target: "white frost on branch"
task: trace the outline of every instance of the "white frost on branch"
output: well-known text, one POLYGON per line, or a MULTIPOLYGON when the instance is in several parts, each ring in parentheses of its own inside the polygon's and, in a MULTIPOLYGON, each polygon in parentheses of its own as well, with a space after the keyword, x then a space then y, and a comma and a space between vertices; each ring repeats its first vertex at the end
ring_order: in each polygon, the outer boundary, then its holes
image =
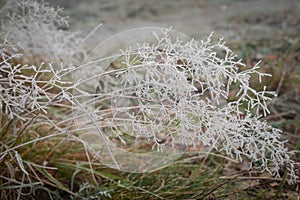
POLYGON ((122 51, 120 56, 123 60, 121 68, 100 74, 99 78, 105 78, 108 89, 102 91, 110 91, 106 96, 105 92, 97 95, 102 96, 96 100, 101 103, 102 107, 95 110, 95 114, 99 120, 104 119, 110 122, 107 126, 102 123, 108 135, 114 135, 124 143, 122 136, 124 132, 138 138, 146 138, 153 141, 155 147, 159 150, 164 150, 164 145, 160 138, 162 133, 171 140, 173 145, 179 142, 188 145, 194 145, 199 142, 211 146, 218 151, 223 151, 230 156, 241 162, 245 158, 250 160, 250 167, 268 172, 277 177, 281 167, 287 167, 290 183, 294 182, 297 177, 294 171, 294 161, 290 159, 290 153, 280 139, 281 131, 260 120, 261 116, 265 116, 270 113, 266 104, 277 94, 267 91, 265 86, 261 92, 250 86, 250 78, 257 74, 260 82, 262 77, 271 75, 259 72, 258 64, 249 69, 243 69, 244 65, 231 50, 227 47, 221 38, 216 44, 211 42, 212 34, 204 41, 199 41, 192 40, 185 42, 178 39, 172 40, 168 30, 162 32, 162 36, 153 33, 157 40, 155 44, 146 43, 138 44, 136 50, 130 47, 122 51), (233 89, 236 90, 234 100, 228 101, 233 89))

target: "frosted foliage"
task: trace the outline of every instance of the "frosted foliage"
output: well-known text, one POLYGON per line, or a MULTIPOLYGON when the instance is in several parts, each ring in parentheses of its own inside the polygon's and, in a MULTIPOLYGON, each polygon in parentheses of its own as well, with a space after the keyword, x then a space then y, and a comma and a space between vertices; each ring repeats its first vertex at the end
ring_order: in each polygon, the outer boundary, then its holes
POLYGON ((53 68, 52 64, 45 64, 43 63, 38 66, 32 65, 24 65, 18 64, 16 65, 12 64, 23 56, 19 52, 19 47, 12 44, 5 38, 3 44, 0 44, 0 93, 1 107, 5 114, 11 119, 25 120, 27 118, 33 116, 30 114, 36 114, 40 112, 44 115, 47 113, 47 106, 56 102, 63 100, 70 99, 67 91, 69 90, 72 83, 63 81, 61 75, 67 71, 68 71, 74 68, 62 66, 53 68))
POLYGON ((7 18, 1 26, 2 32, 9 33, 9 40, 11 41, 18 42, 25 50, 24 55, 27 62, 32 61, 37 62, 45 61, 50 62, 62 62, 60 61, 69 62, 74 61, 74 57, 72 57, 75 49, 77 49, 81 41, 77 34, 66 31, 68 24, 66 17, 61 16, 62 8, 54 8, 43 3, 33 0, 21 0, 16 2, 17 5, 11 3, 11 8, 8 9, 7 18))
MULTIPOLYGON (((171 146, 174 150, 178 144, 191 145, 201 144, 209 146, 217 151, 221 151, 241 162, 245 159, 250 160, 250 168, 266 171, 277 177, 281 168, 286 168, 290 183, 295 183, 297 177, 294 170, 295 162, 289 158, 291 154, 280 139, 281 131, 269 125, 260 118, 269 114, 267 103, 275 96, 274 92, 267 91, 265 86, 260 92, 250 86, 250 78, 254 76, 260 78, 271 75, 259 72, 258 64, 248 69, 227 46, 221 38, 216 44, 211 42, 211 34, 206 40, 198 42, 192 39, 186 42, 170 37, 170 30, 154 33, 155 43, 139 43, 136 48, 129 47, 121 51, 117 62, 122 63, 115 69, 99 67, 100 61, 110 61, 113 56, 85 63, 76 68, 65 65, 50 64, 62 61, 74 63, 74 52, 80 50, 80 39, 75 35, 64 30, 68 27, 66 19, 60 16, 61 8, 56 9, 32 0, 19 0, 17 9, 13 8, 1 27, 0 64, 0 100, 1 116, 13 121, 14 127, 18 129, 17 122, 34 120, 38 114, 48 120, 47 111, 50 105, 66 106, 71 103, 76 104, 74 112, 83 110, 89 121, 81 120, 79 128, 75 132, 80 132, 94 126, 109 150, 110 157, 115 156, 108 139, 126 144, 126 138, 151 141, 155 150, 163 151, 171 146), (64 81, 75 71, 79 73, 79 81, 64 81), (19 44, 25 51, 20 51, 21 47, 11 44, 9 40, 19 44), (38 64, 40 61, 51 62, 38 64), (96 84, 98 91, 94 91, 96 84)), ((71 122, 77 118, 64 113, 71 122)))
POLYGON ((124 130, 139 138, 146 138, 153 140, 154 146, 159 150, 165 149, 161 139, 169 138, 173 146, 177 143, 183 143, 187 145, 194 145, 200 142, 213 148, 218 151, 223 151, 240 162, 247 157, 251 162, 251 167, 266 171, 275 176, 279 176, 279 169, 285 166, 288 170, 288 174, 291 182, 295 181, 294 162, 289 158, 290 153, 284 146, 284 142, 280 141, 280 130, 273 128, 264 121, 259 120, 261 116, 269 113, 267 103, 275 93, 267 91, 265 87, 262 91, 258 91, 250 86, 249 80, 255 74, 260 78, 271 75, 259 72, 258 64, 251 68, 243 69, 244 65, 229 48, 225 46, 225 42, 221 39, 215 44, 211 44, 211 35, 204 41, 191 40, 187 42, 172 39, 166 30, 161 37, 154 33, 157 40, 156 44, 144 43, 140 44, 134 49, 129 47, 121 53, 122 60, 122 67, 118 70, 114 70, 105 73, 105 76, 115 77, 115 79, 106 78, 105 81, 114 80, 106 84, 111 86, 110 92, 106 99, 111 99, 111 115, 105 115, 105 119, 112 128, 112 132, 125 143, 122 137, 124 130), (227 100, 234 87, 235 100, 227 100))

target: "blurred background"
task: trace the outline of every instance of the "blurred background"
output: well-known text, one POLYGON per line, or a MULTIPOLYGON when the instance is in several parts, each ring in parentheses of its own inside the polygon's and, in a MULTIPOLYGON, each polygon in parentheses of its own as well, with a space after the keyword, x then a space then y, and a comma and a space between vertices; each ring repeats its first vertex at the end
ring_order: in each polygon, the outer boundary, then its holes
POLYGON ((51 5, 65 7, 65 14, 70 16, 69 20, 71 29, 76 30, 80 29, 87 30, 92 29, 100 23, 105 24, 102 28, 102 35, 108 35, 132 28, 147 26, 152 26, 173 27, 173 29, 183 32, 193 37, 204 37, 212 31, 226 38, 231 37, 239 38, 243 34, 250 34, 256 37, 263 37, 269 34, 273 35, 280 32, 299 28, 299 17, 300 1, 296 0, 191 0, 187 1, 183 0, 166 0, 162 1, 158 0, 87 0, 83 1, 77 0, 49 0, 51 5))

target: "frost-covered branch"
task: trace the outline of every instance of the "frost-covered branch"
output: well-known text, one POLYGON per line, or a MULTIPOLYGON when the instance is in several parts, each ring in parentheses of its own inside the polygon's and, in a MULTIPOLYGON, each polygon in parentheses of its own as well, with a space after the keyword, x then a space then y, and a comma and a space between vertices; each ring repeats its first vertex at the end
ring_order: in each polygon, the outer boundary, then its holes
POLYGON ((257 74, 260 82, 262 77, 271 75, 259 72, 258 64, 249 69, 243 69, 244 65, 231 50, 227 47, 221 38, 216 44, 211 42, 212 34, 204 41, 191 40, 186 42, 172 38, 168 30, 162 32, 162 36, 154 35, 157 41, 151 44, 147 43, 138 44, 136 49, 129 47, 121 52, 119 61, 122 65, 118 70, 114 69, 109 70, 104 73, 96 74, 92 77, 99 80, 98 91, 94 102, 96 106, 94 112, 95 120, 108 136, 117 138, 122 143, 126 143, 124 135, 129 134, 137 138, 146 138, 153 142, 153 147, 163 151, 167 144, 162 142, 167 138, 174 147, 178 142, 187 145, 194 145, 199 142, 211 146, 218 151, 223 151, 240 162, 246 158, 251 162, 250 167, 266 171, 275 176, 279 176, 279 169, 285 166, 288 170, 290 182, 294 182, 297 177, 294 172, 294 161, 289 158, 291 154, 280 140, 281 131, 260 120, 261 115, 266 116, 269 112, 266 104, 277 94, 266 90, 265 86, 261 92, 250 86, 250 78, 257 74), (238 90, 235 94, 234 100, 228 101, 233 89, 238 90), (109 124, 110 128, 106 128, 105 124, 109 124))

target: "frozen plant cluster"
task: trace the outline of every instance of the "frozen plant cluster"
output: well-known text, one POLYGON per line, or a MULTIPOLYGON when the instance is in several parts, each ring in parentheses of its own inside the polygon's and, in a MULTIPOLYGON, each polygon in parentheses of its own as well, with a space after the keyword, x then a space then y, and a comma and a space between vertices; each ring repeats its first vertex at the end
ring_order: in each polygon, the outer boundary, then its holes
POLYGON ((0 142, 1 191, 0 194, 1 198, 21 198, 33 192, 33 188, 38 185, 43 185, 40 176, 36 173, 34 167, 38 165, 32 160, 25 158, 27 153, 24 153, 24 147, 33 146, 39 142, 47 139, 51 137, 62 136, 66 136, 66 133, 58 123, 57 117, 61 119, 58 115, 53 116, 52 110, 60 108, 65 108, 72 103, 72 96, 70 92, 73 88, 73 84, 67 76, 74 68, 72 64, 76 59, 72 57, 75 47, 78 49, 77 44, 80 39, 73 34, 59 29, 58 27, 68 26, 66 20, 59 15, 61 9, 55 9, 46 5, 33 0, 13 0, 8 2, 0 12, 11 9, 7 17, 1 21, 0 34, 0 142), (46 127, 50 127, 51 132, 48 135, 46 127), (12 195, 14 189, 18 195, 18 197, 12 195), (25 192, 21 189, 30 188, 25 192))
POLYGON ((19 120, 26 121, 40 114, 45 115, 47 114, 47 106, 54 104, 63 100, 71 100, 68 94, 73 83, 65 81, 61 78, 63 74, 73 69, 73 67, 67 67, 63 66, 57 67, 53 67, 51 63, 46 64, 42 63, 39 65, 13 64, 23 57, 19 52, 20 47, 10 43, 5 36, 4 42, 0 46, 0 108, 8 118, 10 120, 15 120, 15 122, 19 120))
POLYGON ((25 61, 38 63, 43 61, 60 63, 61 62, 74 62, 75 60, 73 56, 74 50, 78 49, 81 40, 77 33, 66 31, 69 26, 66 17, 60 16, 63 9, 59 7, 57 8, 50 6, 46 3, 41 3, 35 0, 12 0, 7 3, 5 9, 1 12, 7 12, 6 18, 2 21, 1 28, 1 33, 10 33, 8 37, 9 41, 15 41, 27 51, 23 51, 25 61))
POLYGON ((139 44, 137 48, 128 48, 121 53, 122 67, 97 75, 100 79, 105 80, 106 89, 103 84, 99 84, 100 91, 95 101, 101 105, 95 109, 95 120, 100 122, 103 131, 111 137, 117 137, 122 143, 126 144, 125 134, 129 134, 137 138, 146 138, 153 142, 153 148, 164 150, 165 145, 171 145, 175 148, 176 144, 195 145, 200 142, 204 145, 210 146, 217 151, 222 151, 241 162, 245 159, 250 160, 250 168, 268 172, 279 178, 281 167, 286 167, 291 184, 297 177, 294 171, 294 161, 290 159, 291 152, 284 146, 285 142, 280 140, 281 131, 272 127, 259 118, 268 114, 267 102, 271 100, 275 93, 267 91, 265 86, 261 92, 250 86, 250 79, 255 75, 260 78, 271 75, 258 72, 259 66, 244 69, 244 65, 231 50, 227 47, 221 38, 216 44, 211 42, 212 34, 204 41, 191 40, 184 43, 181 39, 172 39, 168 31, 162 31, 162 35, 154 34, 157 41, 155 44, 145 43, 139 44), (229 100, 230 96, 234 96, 234 100, 229 100))
POLYGON ((65 81, 66 77, 62 76, 75 67, 71 66, 78 60, 74 55, 75 51, 81 49, 78 45, 82 39, 75 34, 67 31, 68 25, 66 18, 60 15, 63 10, 61 7, 55 8, 46 3, 34 0, 13 0, 7 2, 1 11, 7 15, 2 20, 0 31, 1 37, 0 51, 1 55, 0 60, 0 77, 1 83, 0 87, 1 97, 1 104, 2 111, 9 120, 14 120, 14 125, 18 120, 25 121, 37 115, 41 115, 46 116, 47 106, 54 104, 63 99, 62 96, 67 97, 67 91, 70 91, 71 82, 65 81))
MULTIPOLYGON (((77 104, 73 111, 83 110, 85 115, 90 119, 88 126, 97 126, 97 131, 106 141, 114 137, 126 145, 126 135, 132 136, 138 140, 146 139, 153 142, 153 148, 163 151, 168 147, 176 148, 176 144, 193 145, 201 144, 211 147, 217 151, 221 151, 241 162, 245 159, 250 160, 250 168, 266 171, 278 178, 281 167, 286 167, 290 183, 296 180, 294 161, 289 158, 291 154, 280 139, 281 131, 269 125, 260 118, 269 114, 267 103, 276 94, 265 89, 258 91, 250 85, 251 77, 256 76, 260 79, 270 74, 260 73, 258 64, 251 68, 243 68, 244 64, 237 57, 225 44, 222 39, 212 44, 211 35, 206 40, 198 42, 192 39, 186 42, 171 37, 169 30, 154 34, 156 43, 140 43, 136 48, 127 48, 118 55, 118 62, 122 64, 116 69, 108 69, 98 74, 94 72, 89 78, 79 73, 80 79, 75 83, 67 77, 78 70, 92 72, 87 70, 89 63, 85 63, 75 68, 62 64, 58 65, 47 62, 58 63, 62 61, 74 64, 74 51, 78 50, 81 39, 75 35, 64 30, 68 25, 66 19, 60 16, 61 8, 56 9, 32 0, 17 0, 19 10, 11 12, 1 26, 0 63, 0 100, 1 116, 8 118, 6 125, 12 121, 15 135, 21 129, 18 133, 23 134, 21 127, 17 123, 23 122, 34 123, 37 117, 43 118, 45 123, 57 126, 47 114, 47 109, 52 105, 63 107, 72 104, 77 104), (91 89, 90 85, 95 78, 99 80, 98 91, 86 92, 86 88, 91 89), (92 109, 87 109, 91 104, 96 106, 92 109), (10 44, 10 40, 18 45, 10 44)), ((77 117, 65 112, 67 120, 60 122, 73 133, 87 132, 84 126, 75 130, 72 123, 77 117)), ((38 140, 33 140, 27 143, 10 148, 6 145, 2 145, 3 150, 0 154, 0 161, 5 157, 7 152, 14 152, 17 148, 33 143, 38 140)), ((17 162, 22 163, 17 152, 17 162)), ((24 169, 20 163, 19 169, 24 169)))

